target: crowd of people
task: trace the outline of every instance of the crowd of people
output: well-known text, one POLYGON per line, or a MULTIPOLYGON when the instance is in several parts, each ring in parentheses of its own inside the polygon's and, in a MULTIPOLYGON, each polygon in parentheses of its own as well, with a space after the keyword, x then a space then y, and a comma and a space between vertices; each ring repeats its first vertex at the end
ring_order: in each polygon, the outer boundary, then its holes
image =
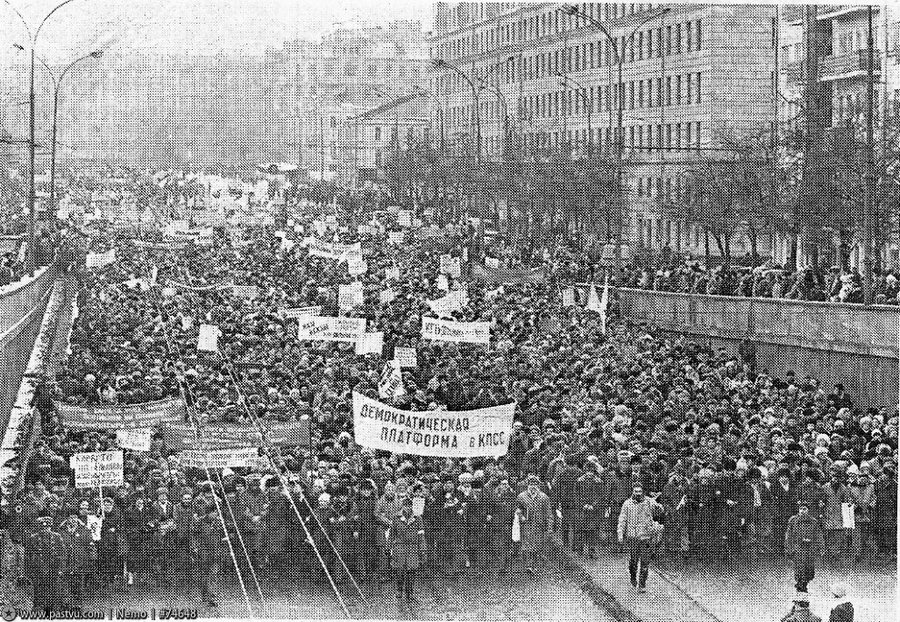
MULTIPOLYGON (((467 301, 453 320, 491 322, 490 346, 429 341, 420 336, 421 317, 431 314, 427 303, 447 293, 438 287, 440 253, 461 257, 472 247, 471 230, 462 226, 435 240, 398 225, 395 215, 305 204, 277 216, 273 226, 216 227, 212 242, 163 251, 136 244, 137 230, 90 229, 92 251, 116 250, 116 262, 104 268, 78 271, 79 289, 70 352, 61 371, 38 387, 42 431, 26 468, 25 487, 7 509, 5 548, 32 586, 35 608, 77 607, 93 591, 145 588, 196 590, 203 601, 215 606, 218 576, 253 573, 270 582, 331 581, 345 590, 350 580, 395 580, 400 599, 413 600, 417 573, 476 572, 492 566, 502 572, 541 573, 555 536, 576 555, 588 558, 628 548, 630 583, 643 592, 654 557, 752 565, 762 557, 794 561, 797 591, 805 592, 820 558, 851 573, 856 564, 896 557, 898 412, 858 406, 841 386, 825 387, 801 371, 757 369, 724 352, 612 319, 605 323, 595 311, 560 304, 559 283, 577 274, 578 262, 567 250, 550 257, 546 282, 497 285, 449 278, 467 289, 467 301), (310 447, 260 448, 272 466, 209 471, 185 465, 157 432, 148 451, 125 450, 124 485, 111 489, 76 489, 69 459, 73 454, 116 448, 116 430, 89 431, 67 428, 53 402, 81 405, 138 404, 170 397, 183 397, 192 423, 250 425, 259 421, 312 422, 310 447), (468 410, 516 402, 508 453, 502 457, 457 459, 390 454, 355 444, 352 393, 377 399, 380 372, 396 347, 416 348, 417 365, 402 372, 403 393, 391 402, 405 410, 468 410), (384 334, 384 356, 357 355, 352 344, 297 340, 297 320, 285 318, 279 309, 322 305, 322 315, 338 315, 338 285, 352 283, 346 262, 311 255, 300 241, 328 216, 336 214, 334 237, 344 243, 361 242, 365 257, 364 302, 350 312, 384 334), (219 327, 219 353, 197 351, 199 324, 219 327), (256 299, 235 298, 227 289, 203 289, 222 282, 258 286, 256 299), (378 295, 388 287, 397 295, 385 304, 378 295), (284 244, 274 231, 283 229, 296 245, 284 244), (402 244, 389 241, 390 233, 404 232, 402 244), (362 223, 375 233, 356 233, 362 223)), ((704 276, 679 269, 639 285, 695 289, 704 276)), ((144 241, 163 242, 162 232, 144 232, 144 241)))
MULTIPOLYGON (((626 287, 672 292, 744 297, 755 297, 827 302, 863 303, 863 277, 858 269, 834 266, 821 268, 809 266, 792 271, 770 261, 757 265, 731 265, 727 270, 721 266, 708 267, 700 260, 690 259, 679 262, 674 260, 665 265, 652 267, 628 264, 614 281, 626 287)), ((900 305, 900 272, 895 269, 875 270, 873 281, 873 300, 875 304, 900 305)), ((609 261, 593 260, 581 252, 569 259, 564 269, 568 275, 583 282, 601 281, 606 272, 609 261)))

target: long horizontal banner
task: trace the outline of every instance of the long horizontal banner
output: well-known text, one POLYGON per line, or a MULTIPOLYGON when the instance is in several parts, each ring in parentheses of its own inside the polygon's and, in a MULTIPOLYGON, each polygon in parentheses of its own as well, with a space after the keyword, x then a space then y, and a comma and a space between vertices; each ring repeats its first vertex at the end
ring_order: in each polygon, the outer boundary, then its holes
POLYGON ((215 290, 232 288, 233 284, 217 284, 205 286, 193 286, 175 281, 168 281, 168 285, 181 289, 198 292, 206 292, 215 291, 215 290))
POLYGON ((310 255, 331 259, 342 260, 352 257, 362 259, 361 243, 346 244, 326 242, 312 236, 304 238, 303 243, 308 249, 310 255))
POLYGON ((479 263, 473 263, 472 270, 472 275, 474 279, 481 280, 488 283, 497 284, 538 283, 544 281, 544 274, 543 269, 539 267, 531 269, 517 269, 491 268, 479 263))
POLYGON ((489 343, 490 337, 490 322, 459 322, 442 320, 423 316, 421 334, 423 338, 440 341, 445 341, 461 343, 471 343, 485 345, 489 343))
POLYGON ((278 311, 283 318, 290 319, 297 319, 301 317, 316 316, 320 315, 322 310, 321 304, 316 306, 290 308, 285 308, 278 311))
POLYGON ((151 250, 176 250, 182 248, 186 245, 184 242, 174 240, 166 242, 149 242, 141 240, 134 240, 134 245, 140 248, 151 250))
MULTIPOLYGON (((257 427, 252 425, 209 425, 201 427, 201 447, 197 445, 194 425, 183 423, 170 423, 163 426, 163 441, 167 448, 174 451, 193 449, 214 450, 258 447, 262 445, 262 439, 257 427)), ((266 438, 274 446, 299 446, 308 447, 310 442, 310 424, 308 419, 299 422, 279 423, 266 423, 266 438)))
POLYGON ((210 451, 186 450, 178 454, 178 461, 180 466, 186 468, 216 469, 231 468, 258 468, 267 464, 267 459, 258 455, 258 449, 254 448, 227 449, 210 451))
POLYGON ((510 434, 516 404, 512 403, 495 407, 466 411, 411 411, 401 410, 354 392, 353 403, 355 439, 360 446, 402 454, 455 458, 491 456, 496 457, 505 455, 508 451, 510 434))
POLYGON ((181 399, 172 398, 164 400, 139 404, 121 405, 76 406, 58 402, 54 404, 65 426, 72 429, 130 429, 151 427, 160 423, 182 421, 185 415, 185 406, 181 399))
POLYGON ((342 341, 355 343, 366 332, 366 320, 362 318, 328 317, 317 316, 309 316, 300 319, 298 323, 298 339, 303 340, 338 341, 342 341))

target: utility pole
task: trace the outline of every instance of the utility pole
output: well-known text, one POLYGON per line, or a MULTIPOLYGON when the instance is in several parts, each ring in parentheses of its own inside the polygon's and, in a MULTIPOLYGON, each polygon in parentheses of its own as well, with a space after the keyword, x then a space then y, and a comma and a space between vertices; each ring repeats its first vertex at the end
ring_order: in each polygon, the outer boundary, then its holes
POLYGON ((867 9, 867 67, 866 90, 866 148, 863 229, 864 271, 864 306, 870 306, 873 301, 873 254, 872 226, 875 192, 874 151, 874 123, 873 119, 874 97, 874 47, 873 24, 873 8, 870 4, 867 9))

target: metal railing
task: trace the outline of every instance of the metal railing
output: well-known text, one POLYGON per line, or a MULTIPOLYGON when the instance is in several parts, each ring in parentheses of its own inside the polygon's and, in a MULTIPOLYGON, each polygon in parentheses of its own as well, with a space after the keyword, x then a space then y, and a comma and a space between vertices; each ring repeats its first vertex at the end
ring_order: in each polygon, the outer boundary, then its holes
POLYGON ((59 264, 57 260, 47 266, 37 269, 33 278, 26 277, 8 286, 0 288, 0 339, 16 325, 44 299, 58 273, 59 264))

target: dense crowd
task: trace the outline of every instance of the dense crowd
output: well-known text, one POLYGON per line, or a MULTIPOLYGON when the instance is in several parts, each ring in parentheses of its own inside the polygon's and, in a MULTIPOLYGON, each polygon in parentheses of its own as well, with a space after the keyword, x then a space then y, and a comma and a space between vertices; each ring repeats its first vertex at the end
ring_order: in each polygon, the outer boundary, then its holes
MULTIPOLYGON (((335 579, 396 578, 399 595, 411 599, 419 568, 449 573, 495 566, 502 571, 540 572, 554 533, 579 556, 603 555, 623 541, 632 552, 631 582, 643 588, 651 555, 751 563, 760 556, 790 556, 797 566, 797 589, 805 590, 814 558, 823 555, 834 565, 896 555, 898 413, 858 407, 840 385, 828 389, 808 375, 757 369, 725 353, 611 319, 605 333, 598 312, 561 304, 558 285, 578 272, 578 261, 566 250, 548 258, 548 282, 497 285, 467 282, 468 301, 453 319, 491 321, 490 346, 421 340, 420 318, 430 313, 427 302, 446 294, 438 288, 439 254, 461 255, 471 247, 471 230, 463 226, 435 242, 407 230, 402 244, 388 242, 388 233, 401 231, 394 216, 339 212, 340 242, 361 241, 365 250, 364 303, 351 311, 384 333, 384 357, 356 355, 352 344, 298 341, 296 321, 279 315, 279 308, 323 305, 322 315, 338 315, 337 285, 352 282, 345 262, 313 256, 300 244, 286 250, 273 232, 290 226, 216 228, 213 243, 157 252, 134 244, 136 232, 93 229, 92 250, 116 249, 116 263, 100 270, 82 270, 70 354, 61 372, 38 389, 43 432, 26 467, 26 487, 9 509, 7 549, 33 585, 36 608, 76 605, 92 590, 127 589, 149 585, 198 589, 203 600, 214 604, 217 574, 254 571, 271 582, 335 579), (136 404, 180 395, 201 424, 311 420, 312 446, 272 449, 274 469, 226 469, 211 480, 208 471, 181 466, 176 452, 155 435, 149 452, 125 451, 125 485, 114 489, 75 489, 69 456, 116 447, 115 431, 78 431, 64 427, 52 401, 83 405, 136 404), (374 451, 354 443, 352 392, 377 399, 381 370, 395 347, 416 347, 418 366, 403 371, 404 394, 392 402, 406 410, 466 410, 508 403, 517 404, 509 451, 503 458, 425 458, 374 451), (196 351, 199 324, 215 324, 221 331, 218 355, 196 351), (190 289, 231 282, 259 286, 255 300, 236 299, 225 290, 190 289), (841 504, 851 504, 855 526, 846 528, 841 504), (356 235, 356 224, 371 223, 379 233, 356 235), (382 305, 378 293, 390 286, 397 295, 382 305), (157 284, 144 284, 156 267, 157 284), (399 268, 399 278, 386 278, 390 268, 399 268)), ((642 282, 694 290, 704 273, 680 270, 642 282)), ((308 234, 326 210, 308 205, 293 215, 308 234)))
MULTIPOLYGON (((747 265, 733 265, 726 269, 721 266, 707 268, 701 260, 687 260, 680 263, 674 261, 666 265, 650 267, 628 264, 614 281, 628 287, 670 292, 693 293, 726 296, 774 298, 809 301, 863 303, 863 278, 859 270, 834 266, 821 268, 809 266, 792 271, 769 261, 757 266, 747 265)), ((900 271, 884 269, 875 271, 873 281, 873 300, 875 304, 894 305, 900 304, 900 271)), ((566 274, 583 282, 602 281, 606 268, 602 262, 579 253, 569 259, 563 269, 566 274)))

